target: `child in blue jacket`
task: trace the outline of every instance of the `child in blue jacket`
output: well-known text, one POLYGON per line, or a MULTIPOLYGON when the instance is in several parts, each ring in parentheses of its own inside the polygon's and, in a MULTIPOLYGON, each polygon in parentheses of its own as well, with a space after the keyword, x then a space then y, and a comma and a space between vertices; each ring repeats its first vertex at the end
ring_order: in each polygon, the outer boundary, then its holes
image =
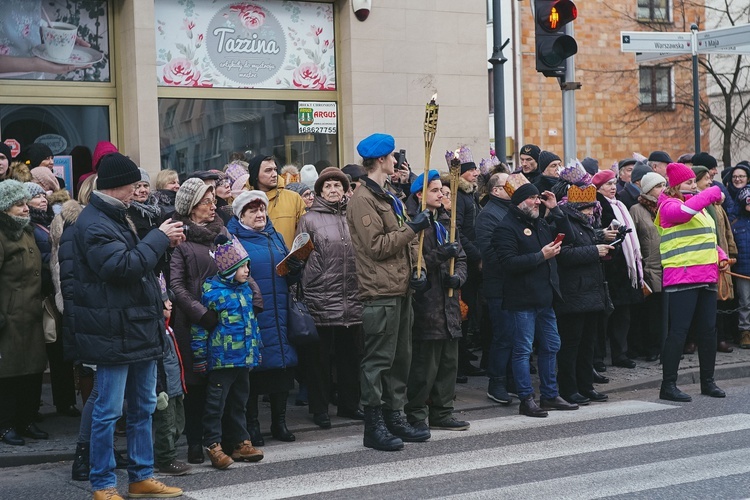
POLYGON ((253 447, 246 426, 245 407, 249 394, 249 371, 259 364, 260 335, 253 307, 253 293, 248 283, 249 271, 249 257, 242 245, 234 238, 231 242, 223 234, 216 237, 216 249, 214 257, 219 273, 205 281, 203 288, 202 303, 215 315, 217 326, 210 331, 195 324, 192 329, 192 345, 195 372, 208 374, 207 394, 203 419, 204 443, 213 467, 224 470, 238 460, 253 462, 262 460, 263 452, 253 447), (221 449, 222 436, 225 443, 236 443, 230 457, 221 449), (222 416, 225 426, 222 430, 222 416))

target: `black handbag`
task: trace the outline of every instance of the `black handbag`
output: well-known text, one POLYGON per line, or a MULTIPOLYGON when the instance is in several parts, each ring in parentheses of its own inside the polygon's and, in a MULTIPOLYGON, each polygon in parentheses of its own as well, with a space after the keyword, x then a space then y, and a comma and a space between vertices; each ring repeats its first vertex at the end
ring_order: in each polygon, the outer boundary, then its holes
POLYGON ((295 347, 300 347, 309 345, 319 341, 319 337, 316 326, 307 306, 302 299, 302 292, 301 287, 297 284, 289 289, 288 300, 287 327, 287 337, 289 342, 295 347))

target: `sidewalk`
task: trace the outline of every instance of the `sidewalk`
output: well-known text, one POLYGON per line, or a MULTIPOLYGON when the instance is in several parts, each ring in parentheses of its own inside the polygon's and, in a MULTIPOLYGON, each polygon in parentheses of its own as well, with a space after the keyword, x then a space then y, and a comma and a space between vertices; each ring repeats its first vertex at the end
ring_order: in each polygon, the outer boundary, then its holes
MULTIPOLYGON (((45 419, 37 425, 51 435, 50 440, 34 441, 27 439, 26 446, 10 446, 0 442, 0 468, 72 460, 79 428, 79 418, 57 416, 52 402, 50 384, 44 384, 42 393, 43 405, 40 410, 45 419)), ((656 398, 661 380, 661 367, 659 363, 636 360, 638 366, 633 370, 609 366, 605 375, 611 379, 609 384, 597 386, 598 390, 607 393, 619 393, 650 390, 648 397, 656 398)), ((499 406, 486 398, 487 377, 470 377, 468 384, 457 384, 456 399, 456 411, 467 411, 490 408, 499 406)), ((717 353, 716 380, 750 377, 750 350, 735 348, 733 353, 717 353)), ((290 397, 287 413, 287 426, 294 432, 313 431, 317 429, 308 413, 308 408, 294 406, 294 392, 290 397)), ((699 382, 698 375, 698 354, 685 355, 681 364, 678 385, 687 385, 699 382)), ((261 403, 261 413, 260 418, 265 435, 269 434, 270 412, 268 403, 261 403)), ((358 422, 335 417, 335 407, 331 406, 331 417, 334 427, 362 425, 358 422)), ((177 455, 183 460, 186 455, 186 442, 181 439, 177 455)), ((116 447, 121 450, 126 449, 126 439, 121 437, 116 439, 116 447)))

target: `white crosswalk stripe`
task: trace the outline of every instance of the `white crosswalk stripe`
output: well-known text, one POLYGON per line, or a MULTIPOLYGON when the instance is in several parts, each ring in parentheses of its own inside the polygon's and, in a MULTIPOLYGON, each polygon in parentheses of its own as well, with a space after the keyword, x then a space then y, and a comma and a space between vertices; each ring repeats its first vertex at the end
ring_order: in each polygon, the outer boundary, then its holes
MULTIPOLYGON (((186 496, 197 500, 254 498, 273 499, 331 492, 468 471, 473 471, 555 458, 568 457, 725 433, 750 430, 750 414, 733 414, 672 423, 658 424, 561 438, 527 442, 468 451, 318 472, 186 492, 186 496)), ((627 493, 727 475, 750 472, 750 465, 727 468, 727 464, 750 464, 750 450, 739 450, 599 472, 546 481, 533 482, 465 494, 460 498, 516 498, 521 496, 535 498, 563 498, 559 491, 574 491, 577 499, 627 493), (586 489, 576 488, 564 489, 566 484, 587 484, 586 489), (610 485, 612 476, 630 478, 610 485)), ((660 404, 628 401, 593 407, 585 411, 552 413, 549 419, 537 420, 520 417, 502 417, 472 422, 472 431, 478 435, 511 430, 530 429, 563 423, 607 418, 663 410, 676 407, 660 404)), ((364 450, 361 445, 361 437, 357 436, 356 448, 353 438, 339 443, 325 443, 321 451, 320 443, 309 443, 319 452, 311 456, 305 449, 293 450, 293 446, 270 454, 267 466, 282 462, 337 453, 378 453, 364 450)), ((466 437, 469 433, 434 432, 433 441, 466 437)))

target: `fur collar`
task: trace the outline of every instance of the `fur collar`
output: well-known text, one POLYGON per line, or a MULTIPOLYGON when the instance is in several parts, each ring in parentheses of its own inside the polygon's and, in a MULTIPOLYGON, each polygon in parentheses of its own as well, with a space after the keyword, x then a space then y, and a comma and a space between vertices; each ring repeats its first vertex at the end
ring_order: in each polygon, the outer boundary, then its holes
POLYGON ((83 207, 80 203, 75 200, 69 200, 63 204, 61 209, 60 216, 66 225, 71 225, 75 223, 80 214, 83 209, 83 207))
POLYGON ((224 228, 223 220, 217 215, 213 221, 208 223, 204 226, 196 224, 188 217, 183 216, 175 212, 172 217, 173 220, 183 222, 184 225, 188 226, 188 230, 186 234, 186 238, 188 242, 192 242, 208 246, 212 246, 217 235, 221 233, 224 228))
POLYGON ((472 194, 476 191, 477 187, 476 185, 471 183, 467 181, 463 178, 459 176, 459 189, 465 193, 468 194, 472 194))
POLYGON ((50 195, 47 198, 50 206, 57 204, 63 204, 71 200, 70 195, 68 191, 64 189, 59 190, 54 192, 50 195))
POLYGON ((28 221, 23 225, 9 215, 4 212, 0 212, 0 232, 13 242, 20 240, 24 232, 25 231, 30 233, 33 232, 33 228, 30 223, 30 221, 28 221))

